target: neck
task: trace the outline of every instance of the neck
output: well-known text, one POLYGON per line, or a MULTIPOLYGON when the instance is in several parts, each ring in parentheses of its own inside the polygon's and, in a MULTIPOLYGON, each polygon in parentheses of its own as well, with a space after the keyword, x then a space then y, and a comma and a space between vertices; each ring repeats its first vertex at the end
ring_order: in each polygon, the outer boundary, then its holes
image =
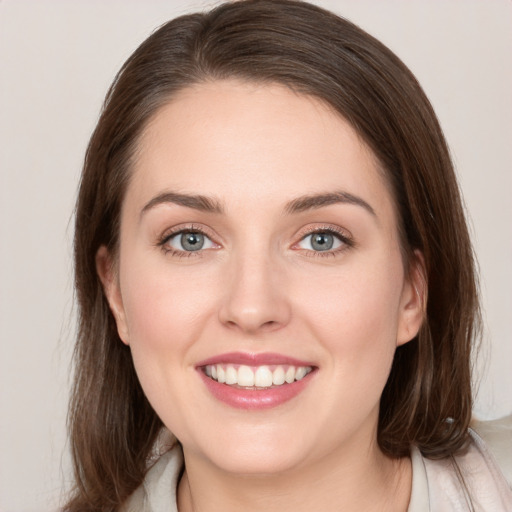
POLYGON ((385 456, 374 442, 369 450, 328 454, 314 462, 279 474, 245 475, 230 473, 185 453, 186 469, 178 487, 178 512, 232 512, 242 510, 249 512, 265 511, 270 512, 298 512, 316 510, 341 510, 345 512, 366 511, 406 511, 409 502, 412 476, 410 459, 391 459, 385 456))

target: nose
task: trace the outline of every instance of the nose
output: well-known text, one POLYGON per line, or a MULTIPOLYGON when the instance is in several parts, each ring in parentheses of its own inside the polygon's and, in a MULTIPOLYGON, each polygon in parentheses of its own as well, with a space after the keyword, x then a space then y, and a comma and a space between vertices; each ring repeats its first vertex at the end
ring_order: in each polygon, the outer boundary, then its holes
POLYGON ((285 274, 269 257, 249 255, 241 256, 229 265, 228 275, 225 281, 225 294, 219 310, 219 318, 222 324, 232 329, 237 329, 246 334, 257 334, 277 330, 283 327, 289 322, 291 315, 290 301, 286 291, 285 274))

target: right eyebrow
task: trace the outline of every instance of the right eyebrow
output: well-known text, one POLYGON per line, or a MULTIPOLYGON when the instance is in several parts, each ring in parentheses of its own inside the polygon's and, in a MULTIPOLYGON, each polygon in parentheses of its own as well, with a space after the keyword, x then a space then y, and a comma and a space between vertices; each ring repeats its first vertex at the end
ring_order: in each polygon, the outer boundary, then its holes
POLYGON ((223 213, 223 208, 220 202, 214 198, 200 195, 187 194, 167 191, 152 198, 142 209, 140 214, 141 218, 146 212, 159 205, 169 203, 187 207, 201 211, 213 213, 223 213))
POLYGON ((364 209, 374 217, 377 217, 375 211, 370 204, 360 197, 350 193, 342 191, 335 191, 337 192, 332 192, 309 195, 302 196, 289 202, 286 207, 286 213, 298 213, 313 209, 317 209, 334 204, 349 204, 358 206, 364 209))

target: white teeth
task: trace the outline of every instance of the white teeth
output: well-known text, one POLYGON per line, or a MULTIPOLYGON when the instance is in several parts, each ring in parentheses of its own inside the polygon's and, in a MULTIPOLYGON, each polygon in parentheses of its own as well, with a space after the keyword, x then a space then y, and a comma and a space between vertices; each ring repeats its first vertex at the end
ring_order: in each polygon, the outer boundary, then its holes
POLYGON ((230 365, 226 367, 225 376, 225 383, 229 385, 237 384, 238 382, 238 378, 236 369, 232 366, 230 365))
POLYGON ((265 365, 257 367, 251 367, 244 365, 240 365, 237 370, 235 365, 230 364, 228 365, 219 364, 215 365, 207 365, 204 370, 206 375, 216 381, 230 385, 238 385, 242 387, 247 387, 268 388, 272 386, 279 386, 286 383, 289 384, 302 379, 313 369, 310 367, 278 366, 272 371, 270 367, 265 365))
POLYGON ((305 376, 308 372, 308 369, 305 367, 299 367, 296 372, 295 377, 296 380, 300 380, 305 377, 305 376))
POLYGON ((273 382, 273 376, 271 370, 266 366, 261 366, 256 370, 254 380, 255 386, 260 387, 268 387, 272 386, 273 382))
POLYGON ((255 378, 253 370, 249 367, 243 365, 239 367, 238 374, 238 385, 246 387, 251 387, 255 385, 255 378))
POLYGON ((285 380, 285 374, 284 369, 280 366, 274 370, 272 380, 274 385, 280 385, 284 384, 285 380))

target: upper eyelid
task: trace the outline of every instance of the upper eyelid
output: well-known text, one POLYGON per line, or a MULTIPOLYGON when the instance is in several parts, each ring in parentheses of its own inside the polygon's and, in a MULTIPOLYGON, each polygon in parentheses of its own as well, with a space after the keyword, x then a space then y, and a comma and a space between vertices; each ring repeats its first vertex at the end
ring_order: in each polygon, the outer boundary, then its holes
POLYGON ((304 228, 298 231, 296 237, 301 240, 307 236, 313 234, 326 232, 338 235, 343 238, 352 240, 353 238, 352 234, 347 230, 338 226, 326 224, 322 224, 312 227, 314 226, 304 228))
POLYGON ((197 232, 202 234, 209 238, 216 243, 219 243, 215 240, 216 236, 212 234, 210 230, 204 227, 193 223, 192 224, 188 224, 180 224, 167 229, 159 236, 159 243, 164 243, 175 236, 185 232, 197 232))

